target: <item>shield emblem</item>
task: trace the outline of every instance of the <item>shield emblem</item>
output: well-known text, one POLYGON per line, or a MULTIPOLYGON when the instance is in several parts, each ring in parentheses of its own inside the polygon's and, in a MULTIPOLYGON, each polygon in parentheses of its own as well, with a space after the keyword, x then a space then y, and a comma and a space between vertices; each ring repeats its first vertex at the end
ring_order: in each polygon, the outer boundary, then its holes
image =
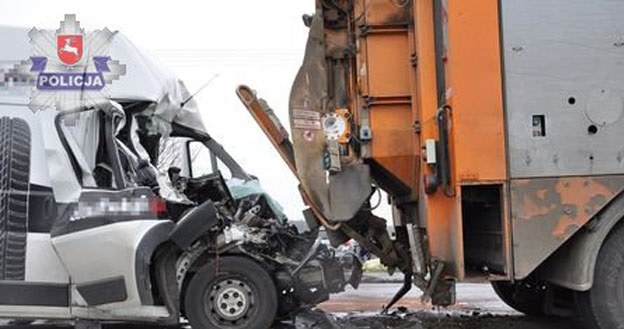
POLYGON ((68 65, 73 65, 77 63, 82 58, 83 52, 83 35, 57 35, 57 50, 59 59, 64 63, 68 65))

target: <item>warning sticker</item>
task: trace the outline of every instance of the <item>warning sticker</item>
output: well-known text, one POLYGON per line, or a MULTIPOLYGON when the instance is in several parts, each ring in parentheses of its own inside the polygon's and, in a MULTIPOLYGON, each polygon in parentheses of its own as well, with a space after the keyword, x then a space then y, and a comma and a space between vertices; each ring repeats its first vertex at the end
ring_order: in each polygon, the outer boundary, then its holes
POLYGON ((297 119, 316 120, 320 120, 321 116, 319 112, 307 110, 293 110, 292 114, 293 118, 297 119))
POLYGON ((300 129, 315 130, 320 130, 321 128, 321 124, 320 120, 314 120, 298 119, 294 119, 293 122, 294 128, 300 129))
POLYGON ((298 129, 315 130, 321 130, 321 116, 319 112, 312 111, 308 110, 293 110, 292 114, 293 120, 293 124, 294 128, 298 129))

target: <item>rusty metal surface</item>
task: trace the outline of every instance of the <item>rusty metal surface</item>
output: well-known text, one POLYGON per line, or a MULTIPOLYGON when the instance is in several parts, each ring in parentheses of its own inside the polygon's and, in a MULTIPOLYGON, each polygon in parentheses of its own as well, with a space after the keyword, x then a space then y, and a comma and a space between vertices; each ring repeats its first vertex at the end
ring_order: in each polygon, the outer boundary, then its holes
POLYGON ((624 217, 624 196, 619 194, 596 216, 581 230, 576 234, 566 243, 565 248, 561 248, 557 251, 544 263, 539 272, 539 276, 552 283, 571 289, 581 291, 587 291, 592 287, 594 280, 594 271, 601 247, 611 231, 624 217))
POLYGON ((515 274, 515 278, 524 278, 573 235, 611 200, 624 189, 624 176, 600 176, 598 177, 570 177, 512 180, 511 185, 511 213, 512 219, 515 274))
POLYGON ((303 64, 294 82, 290 96, 289 112, 296 168, 303 189, 325 218, 332 221, 348 221, 357 213, 369 196, 372 190, 368 168, 362 168, 361 162, 355 161, 344 163, 338 172, 328 175, 324 162, 327 141, 321 126, 321 117, 331 111, 327 59, 327 41, 325 37, 324 20, 323 12, 319 9, 313 18, 303 64), (340 179, 347 176, 351 179, 340 179))
POLYGON ((293 123, 292 112, 296 110, 314 111, 318 113, 325 110, 323 100, 327 98, 327 69, 325 61, 325 50, 323 46, 323 29, 322 18, 316 16, 312 24, 303 64, 294 82, 290 96, 289 113, 291 117, 292 137, 296 165, 299 177, 305 190, 310 191, 311 201, 319 205, 323 212, 329 211, 329 204, 324 170, 319 160, 322 159, 325 139, 320 130, 320 122, 318 129, 313 130, 295 129, 293 123))
POLYGON ((297 175, 292 143, 290 142, 288 134, 275 114, 266 101, 257 97, 256 92, 247 86, 242 85, 237 88, 237 94, 242 102, 276 149, 293 173, 297 175))

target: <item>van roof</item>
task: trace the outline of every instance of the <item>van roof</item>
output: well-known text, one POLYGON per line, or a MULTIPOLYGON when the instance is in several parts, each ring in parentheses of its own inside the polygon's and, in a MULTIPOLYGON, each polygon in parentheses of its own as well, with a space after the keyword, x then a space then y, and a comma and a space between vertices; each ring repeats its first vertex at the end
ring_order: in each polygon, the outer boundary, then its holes
MULTIPOLYGON (((156 103, 155 115, 170 122, 174 122, 203 132, 207 131, 203 125, 196 102, 192 100, 181 106, 184 101, 189 98, 190 94, 182 81, 177 78, 172 72, 130 41, 126 36, 119 32, 115 32, 114 36, 111 40, 110 47, 110 58, 126 65, 126 74, 108 86, 108 91, 112 99, 131 101, 146 101, 156 103)), ((28 33, 31 29, 19 27, 0 26, 0 42, 11 45, 11 47, 0 47, 0 70, 9 68, 23 61, 28 61, 33 54, 28 33)), ((3 91, 11 88, 0 86, 0 101, 4 99, 3 91)))

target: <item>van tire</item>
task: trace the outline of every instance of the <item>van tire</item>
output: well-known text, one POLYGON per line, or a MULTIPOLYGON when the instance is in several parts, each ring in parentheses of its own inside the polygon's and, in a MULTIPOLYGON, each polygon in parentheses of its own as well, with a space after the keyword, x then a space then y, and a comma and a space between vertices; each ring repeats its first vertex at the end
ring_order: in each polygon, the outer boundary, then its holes
POLYGON ((624 328, 624 287, 624 225, 620 225, 611 232, 602 246, 599 253, 594 270, 594 278, 593 285, 589 291, 576 293, 576 305, 579 313, 586 327, 590 329, 619 329, 624 328))
POLYGON ((30 165, 31 134, 28 123, 22 119, 17 118, 13 119, 3 116, 0 120, 0 278, 4 280, 11 280, 24 281, 25 275, 26 241, 28 221, 28 204, 30 165))
POLYGON ((275 320, 278 306, 277 292, 272 278, 264 268, 254 261, 244 257, 229 256, 210 261, 201 268, 191 279, 186 290, 184 304, 185 313, 192 328, 213 329, 225 328, 232 329, 269 329, 275 320))

